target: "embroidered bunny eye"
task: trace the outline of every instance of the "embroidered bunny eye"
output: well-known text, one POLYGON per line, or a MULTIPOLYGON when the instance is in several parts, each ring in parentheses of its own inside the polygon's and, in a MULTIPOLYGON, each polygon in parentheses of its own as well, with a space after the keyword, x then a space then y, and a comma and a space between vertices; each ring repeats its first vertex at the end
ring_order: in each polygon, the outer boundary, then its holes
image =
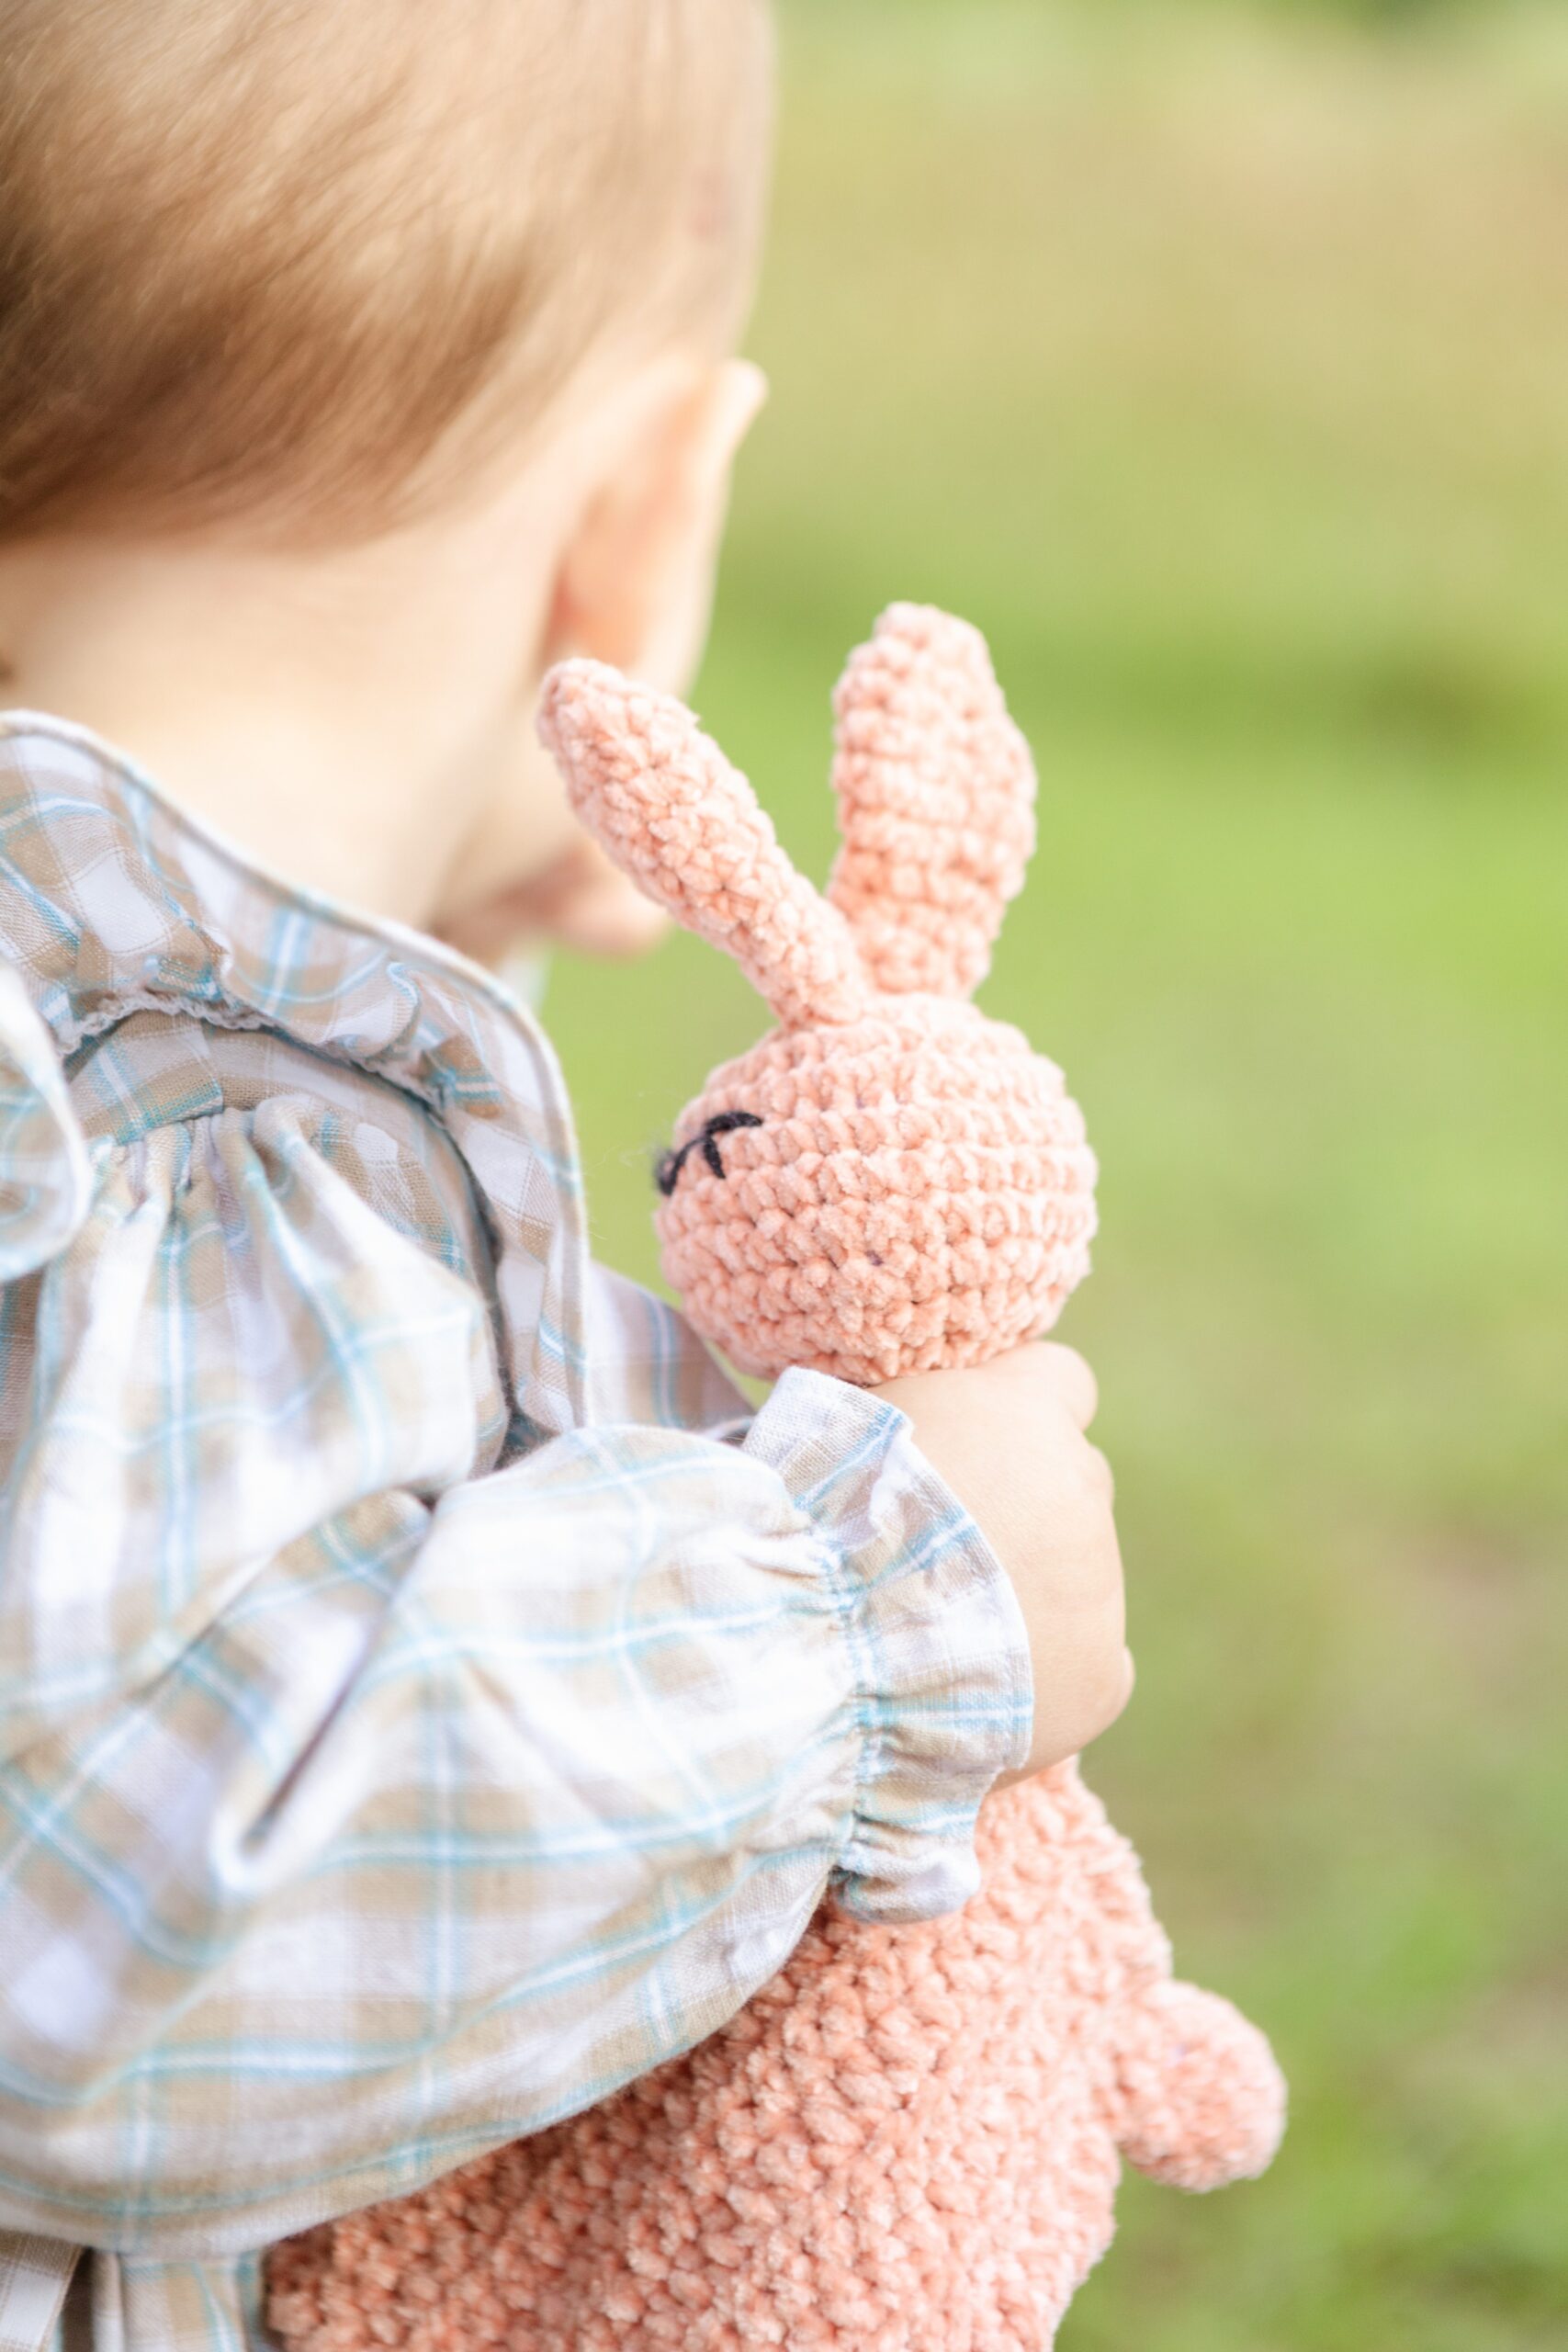
POLYGON ((726 1173, 717 1138, 737 1130, 760 1127, 763 1123, 760 1116, 747 1112, 729 1112, 709 1118, 697 1135, 678 1149, 662 1154, 656 1170, 656 1182, 660 1192, 667 1199, 673 1194, 683 1165, 693 1150, 700 1150, 712 1174, 722 1180, 726 1173))

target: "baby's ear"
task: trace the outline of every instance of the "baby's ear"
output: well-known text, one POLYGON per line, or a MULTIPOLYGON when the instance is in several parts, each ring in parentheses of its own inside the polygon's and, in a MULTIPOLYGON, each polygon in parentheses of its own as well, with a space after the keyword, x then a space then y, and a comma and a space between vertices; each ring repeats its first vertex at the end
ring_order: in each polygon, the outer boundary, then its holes
POLYGON ((731 954, 786 1027, 848 1021, 863 1009, 866 989, 853 939, 844 919, 792 867, 750 786, 679 703, 599 662, 575 659, 558 665, 545 679, 538 720, 539 735, 562 771, 574 808, 613 859, 681 923, 731 954))
POLYGON ((1020 890, 1034 841, 1034 769, 1027 743, 1007 713, 984 640, 973 627, 933 609, 901 603, 883 615, 871 642, 852 655, 836 694, 837 752, 834 771, 843 842, 827 894, 852 926, 868 978, 879 989, 968 995, 984 977, 1006 905, 1020 890))

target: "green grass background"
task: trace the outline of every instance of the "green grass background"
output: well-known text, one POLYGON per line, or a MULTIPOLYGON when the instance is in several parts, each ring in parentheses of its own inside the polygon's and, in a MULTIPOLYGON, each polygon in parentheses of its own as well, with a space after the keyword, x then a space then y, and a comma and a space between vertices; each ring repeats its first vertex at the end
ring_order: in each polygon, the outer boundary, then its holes
MULTIPOLYGON (((935 598, 983 624, 1042 767, 1042 848, 984 999, 1065 1063, 1104 1164, 1097 1270, 1063 1329, 1097 1363, 1119 1490, 1140 1690, 1089 1769, 1141 1849, 1185 1972, 1233 1992, 1272 2030, 1294 2089, 1287 2148, 1266 2182, 1199 2203, 1129 2183, 1119 2244, 1064 2328, 1065 2352, 1514 2352, 1568 2344, 1568 12, 1438 6, 1231 9, 1125 0, 789 0, 776 227, 752 342, 774 396, 744 464, 700 708, 761 786, 796 859, 819 876, 830 854, 826 695, 844 653, 892 595, 935 598)), ((577 1096, 602 1253, 650 1277, 649 1152, 713 1061, 758 1033, 758 1004, 712 953, 680 938, 637 970, 559 966, 547 1008, 577 1096)))

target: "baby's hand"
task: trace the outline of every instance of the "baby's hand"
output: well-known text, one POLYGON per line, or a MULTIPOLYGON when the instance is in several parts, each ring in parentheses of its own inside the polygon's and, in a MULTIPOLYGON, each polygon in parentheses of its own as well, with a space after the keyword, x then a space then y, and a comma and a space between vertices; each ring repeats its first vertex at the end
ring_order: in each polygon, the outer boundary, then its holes
POLYGON ((876 1392, 908 1415, 921 1451, 976 1520, 1012 1579, 1028 1632, 1035 1691, 1032 1749, 1026 1765, 999 1781, 1002 1786, 1075 1754, 1115 1722, 1132 1691, 1133 1664, 1125 1641, 1122 1571, 1112 1512, 1112 1479, 1105 1457, 1084 1436, 1098 1404, 1094 1375, 1076 1351, 1055 1344, 1026 1344, 982 1367, 902 1376, 876 1392))

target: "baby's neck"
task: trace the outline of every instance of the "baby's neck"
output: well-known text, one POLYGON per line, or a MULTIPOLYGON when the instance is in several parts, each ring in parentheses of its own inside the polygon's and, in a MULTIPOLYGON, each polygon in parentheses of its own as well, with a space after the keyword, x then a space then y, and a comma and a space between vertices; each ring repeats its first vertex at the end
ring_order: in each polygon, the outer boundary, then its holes
POLYGON ((475 532, 410 533, 355 548, 310 556, 186 542, 65 538, 0 551, 0 643, 4 701, 83 723, 130 755, 185 806, 288 879, 423 926, 517 726, 519 647, 527 642, 531 616, 519 613, 515 558, 489 614, 474 594, 475 566, 486 558, 475 532))

